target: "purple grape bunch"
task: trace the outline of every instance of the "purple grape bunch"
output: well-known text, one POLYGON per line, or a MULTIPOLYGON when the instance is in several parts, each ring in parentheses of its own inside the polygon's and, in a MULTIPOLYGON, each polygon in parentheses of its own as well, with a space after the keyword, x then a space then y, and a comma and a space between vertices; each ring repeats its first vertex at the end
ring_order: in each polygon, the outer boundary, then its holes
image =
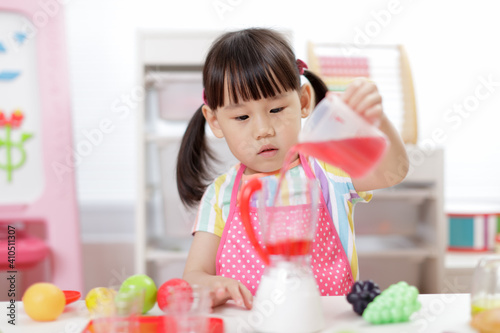
POLYGON ((371 302, 381 293, 379 286, 371 280, 363 281, 359 280, 354 283, 352 287, 350 292, 346 296, 347 300, 353 307, 354 312, 361 316, 368 305, 371 302))

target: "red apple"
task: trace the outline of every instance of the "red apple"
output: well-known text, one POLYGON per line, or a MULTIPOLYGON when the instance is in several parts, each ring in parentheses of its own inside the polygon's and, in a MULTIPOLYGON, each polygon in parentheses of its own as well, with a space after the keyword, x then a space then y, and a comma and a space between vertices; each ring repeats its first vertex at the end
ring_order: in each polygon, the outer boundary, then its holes
POLYGON ((182 279, 178 278, 174 278, 169 280, 162 284, 158 290, 157 295, 157 302, 160 309, 165 312, 168 309, 176 311, 188 311, 191 307, 193 300, 192 288, 188 282, 182 279))

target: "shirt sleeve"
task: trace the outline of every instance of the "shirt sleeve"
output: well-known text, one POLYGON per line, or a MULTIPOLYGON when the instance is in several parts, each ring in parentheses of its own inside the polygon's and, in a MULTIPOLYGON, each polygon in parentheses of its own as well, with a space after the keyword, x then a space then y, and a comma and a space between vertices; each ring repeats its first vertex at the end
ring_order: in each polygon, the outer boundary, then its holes
POLYGON ((230 211, 231 203, 232 191, 239 166, 239 163, 231 168, 228 172, 216 178, 212 184, 208 186, 200 202, 196 219, 192 231, 192 233, 199 231, 209 232, 221 237, 230 211))
POLYGON ((354 191, 351 195, 351 202, 354 204, 358 202, 370 202, 373 196, 373 192, 371 191, 361 191, 357 192, 353 187, 354 191))
POLYGON ((331 165, 319 160, 316 160, 321 169, 327 174, 329 179, 332 183, 343 184, 349 189, 350 197, 350 201, 353 205, 359 202, 369 202, 372 198, 373 194, 372 191, 356 191, 353 184, 350 176, 346 172, 341 169, 331 165))
POLYGON ((198 231, 203 231, 212 233, 220 237, 222 236, 223 230, 225 223, 222 216, 222 210, 220 205, 219 205, 216 188, 216 184, 212 183, 207 189, 204 194, 200 202, 195 222, 192 231, 193 234, 198 231))

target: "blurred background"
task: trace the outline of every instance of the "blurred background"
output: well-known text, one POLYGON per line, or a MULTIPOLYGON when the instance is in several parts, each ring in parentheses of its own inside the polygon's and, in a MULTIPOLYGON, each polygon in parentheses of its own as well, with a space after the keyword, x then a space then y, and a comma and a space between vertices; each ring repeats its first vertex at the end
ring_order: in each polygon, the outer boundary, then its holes
MULTIPOLYGON (((152 29, 175 31, 231 30, 259 26, 288 30, 293 32, 293 45, 298 57, 307 59, 307 41, 351 43, 364 40, 360 35, 375 18, 374 13, 387 9, 392 1, 352 1, 348 3, 333 1, 311 1, 297 6, 279 1, 198 1, 192 2, 170 1, 81 1, 73 0, 65 6, 70 69, 75 141, 83 139, 82 131, 96 127, 98 120, 111 111, 114 102, 132 91, 138 83, 137 31, 152 29)), ((472 112, 466 112, 459 124, 446 119, 455 104, 463 104, 468 95, 473 95, 481 77, 500 82, 500 68, 498 64, 500 49, 494 38, 498 25, 491 3, 487 1, 463 4, 450 1, 395 1, 399 10, 379 32, 376 36, 368 37, 368 44, 403 44, 406 48, 413 73, 417 101, 420 139, 431 138, 433 130, 439 127, 445 129, 447 136, 445 142, 447 163, 445 196, 447 201, 467 199, 474 197, 483 200, 499 200, 500 174, 495 171, 499 161, 500 141, 495 139, 500 115, 494 107, 499 105, 500 87, 492 87, 495 91, 472 112)), ((133 116, 118 124, 112 134, 77 169, 78 196, 81 203, 100 202, 135 202, 136 128, 133 116)))
MULTIPOLYGON (((309 59, 309 43, 326 43, 355 44, 361 49, 382 45, 404 45, 412 74, 418 127, 418 146, 431 151, 440 150, 443 155, 443 163, 437 162, 426 169, 426 179, 433 179, 440 185, 432 189, 430 199, 420 192, 407 193, 410 202, 417 196, 417 208, 402 209, 398 217, 419 220, 425 219, 422 215, 433 215, 433 225, 439 232, 428 242, 440 245, 432 249, 433 265, 443 266, 436 278, 440 282, 427 289, 432 292, 451 292, 441 283, 446 277, 456 287, 455 291, 466 290, 467 277, 477 258, 474 244, 463 245, 474 254, 452 253, 448 260, 444 252, 449 244, 449 214, 481 215, 500 212, 500 141, 497 134, 500 121, 500 48, 496 36, 500 28, 496 7, 491 1, 483 0, 468 2, 422 0, 418 1, 377 0, 353 1, 327 1, 311 0, 306 2, 225 0, 162 1, 156 0, 71 0, 58 3, 65 15, 65 36, 67 44, 74 147, 88 139, 88 133, 99 127, 102 119, 111 119, 110 129, 74 169, 83 251, 84 291, 99 285, 115 284, 137 271, 144 253, 137 250, 138 237, 143 237, 145 247, 149 241, 148 234, 171 228, 176 223, 159 226, 160 222, 138 222, 137 212, 141 210, 144 192, 139 174, 143 165, 139 158, 150 158, 142 150, 144 143, 144 112, 155 108, 147 100, 157 98, 153 93, 143 94, 141 89, 146 86, 143 41, 144 36, 197 35, 209 39, 225 31, 251 27, 268 27, 287 32, 298 58, 309 59), (137 225, 146 226, 145 236, 137 229, 137 225)), ((154 265, 149 258, 145 270, 156 277, 157 284, 182 272, 183 256, 161 256, 154 265)), ((367 267, 373 258, 367 258, 365 275, 360 261, 361 278, 379 275, 367 267)), ((483 244, 480 254, 493 252, 493 248, 483 244)), ((420 265, 421 251, 412 256, 420 265)), ((178 120, 171 129, 166 125, 166 130, 178 131, 178 120)), ((419 269, 411 273, 422 276, 419 269)), ((175 184, 169 188, 175 194, 175 184)))

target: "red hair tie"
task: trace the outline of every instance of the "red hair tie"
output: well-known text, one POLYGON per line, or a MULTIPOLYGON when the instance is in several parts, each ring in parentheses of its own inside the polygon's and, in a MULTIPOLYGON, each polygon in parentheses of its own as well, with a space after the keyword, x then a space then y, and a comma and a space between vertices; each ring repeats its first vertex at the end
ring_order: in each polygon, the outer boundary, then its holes
POLYGON ((304 70, 309 68, 308 67, 307 64, 303 61, 299 59, 297 59, 296 62, 299 72, 300 75, 302 75, 304 74, 304 70))

